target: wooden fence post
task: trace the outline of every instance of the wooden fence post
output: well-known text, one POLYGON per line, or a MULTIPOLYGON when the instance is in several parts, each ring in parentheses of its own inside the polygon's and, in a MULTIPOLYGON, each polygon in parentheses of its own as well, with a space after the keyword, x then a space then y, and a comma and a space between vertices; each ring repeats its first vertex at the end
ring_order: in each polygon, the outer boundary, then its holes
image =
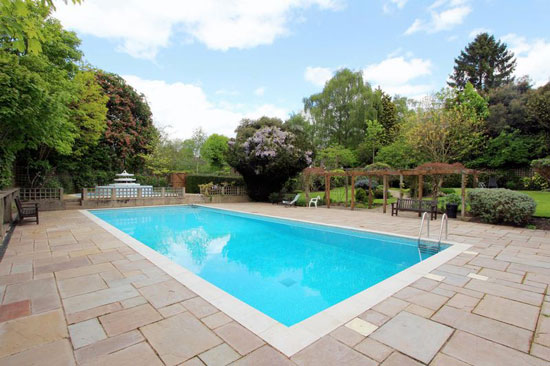
POLYGON ((87 188, 82 188, 82 195, 81 200, 83 200, 83 201, 87 199, 87 188))
POLYGON ((166 191, 165 187, 161 187, 161 196, 163 199, 166 195, 166 191))
POLYGON ((116 188, 111 188, 111 200, 115 200, 117 199, 117 195, 116 188))

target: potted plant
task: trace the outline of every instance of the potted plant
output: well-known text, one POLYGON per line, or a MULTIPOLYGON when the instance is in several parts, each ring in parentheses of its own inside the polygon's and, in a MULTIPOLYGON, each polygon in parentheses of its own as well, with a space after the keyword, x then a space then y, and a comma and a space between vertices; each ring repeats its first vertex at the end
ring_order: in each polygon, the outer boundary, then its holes
POLYGON ((457 216, 458 206, 462 201, 460 196, 455 193, 452 193, 445 196, 445 201, 446 205, 445 209, 446 213, 449 218, 456 218, 457 216))

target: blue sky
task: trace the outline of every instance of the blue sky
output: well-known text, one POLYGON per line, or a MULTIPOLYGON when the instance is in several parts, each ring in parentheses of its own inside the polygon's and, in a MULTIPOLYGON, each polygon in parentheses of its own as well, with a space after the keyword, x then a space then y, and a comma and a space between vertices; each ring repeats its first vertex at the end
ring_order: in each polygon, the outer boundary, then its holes
POLYGON ((76 31, 82 40, 82 48, 89 64, 121 75, 139 91, 145 94, 152 108, 156 124, 165 127, 171 137, 189 138, 195 128, 201 127, 208 133, 220 133, 231 135, 241 118, 265 115, 285 118, 292 112, 301 112, 303 98, 322 90, 322 86, 335 70, 344 67, 362 71, 366 80, 390 93, 419 98, 442 88, 452 70, 455 57, 479 31, 488 31, 506 42, 518 58, 517 75, 529 74, 535 85, 541 85, 550 80, 550 28, 547 24, 550 5, 548 0, 317 0, 212 0, 192 1, 170 0, 126 0, 122 1, 84 0, 83 5, 77 6, 59 3, 55 14, 67 28, 76 31))

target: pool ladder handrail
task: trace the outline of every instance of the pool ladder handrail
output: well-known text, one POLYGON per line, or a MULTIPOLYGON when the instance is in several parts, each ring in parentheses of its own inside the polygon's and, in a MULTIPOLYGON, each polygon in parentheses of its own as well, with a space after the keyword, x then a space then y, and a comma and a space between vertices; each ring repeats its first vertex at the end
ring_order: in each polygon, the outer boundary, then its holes
MULTIPOLYGON (((423 228, 426 216, 428 213, 429 212, 424 212, 422 216, 420 228, 418 238, 418 243, 419 245, 421 240, 423 228)), ((428 220, 427 223, 427 236, 429 239, 430 233, 430 220, 428 220)))
MULTIPOLYGON (((441 221, 439 237, 437 244, 437 250, 439 251, 441 247, 441 243, 443 235, 443 230, 445 227, 445 241, 448 236, 448 217, 445 212, 442 216, 441 221)), ((422 217, 417 244, 420 250, 422 234, 424 224, 426 217, 429 213, 424 211, 422 217)), ((427 222, 427 239, 430 240, 430 225, 431 217, 427 222)))

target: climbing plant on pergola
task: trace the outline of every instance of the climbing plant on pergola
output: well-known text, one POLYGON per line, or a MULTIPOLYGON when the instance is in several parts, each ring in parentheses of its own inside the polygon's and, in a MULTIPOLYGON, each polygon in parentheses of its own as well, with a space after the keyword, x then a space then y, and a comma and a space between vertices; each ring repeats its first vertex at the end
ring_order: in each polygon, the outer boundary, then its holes
MULTIPOLYGON (((399 176, 400 182, 400 198, 403 198, 403 181, 405 176, 413 176, 417 177, 418 185, 418 199, 423 199, 423 194, 424 176, 430 176, 461 175, 461 184, 462 218, 465 214, 466 202, 466 187, 468 176, 472 174, 474 181, 474 186, 477 186, 478 176, 479 172, 475 170, 466 168, 461 164, 457 163, 453 164, 439 163, 427 163, 416 168, 403 170, 387 169, 370 170, 364 169, 350 169, 343 171, 328 171, 322 168, 316 167, 307 168, 302 172, 304 176, 306 202, 309 201, 309 191, 311 176, 325 176, 325 199, 327 208, 330 208, 330 178, 334 176, 340 176, 351 177, 351 202, 350 207, 353 211, 355 207, 355 178, 361 176, 367 176, 370 182, 373 177, 382 177, 383 183, 383 212, 386 213, 387 205, 388 177, 395 176, 399 176)), ((372 202, 372 189, 369 183, 369 202, 372 202)), ((346 188, 346 197, 347 195, 347 186, 346 188)))

